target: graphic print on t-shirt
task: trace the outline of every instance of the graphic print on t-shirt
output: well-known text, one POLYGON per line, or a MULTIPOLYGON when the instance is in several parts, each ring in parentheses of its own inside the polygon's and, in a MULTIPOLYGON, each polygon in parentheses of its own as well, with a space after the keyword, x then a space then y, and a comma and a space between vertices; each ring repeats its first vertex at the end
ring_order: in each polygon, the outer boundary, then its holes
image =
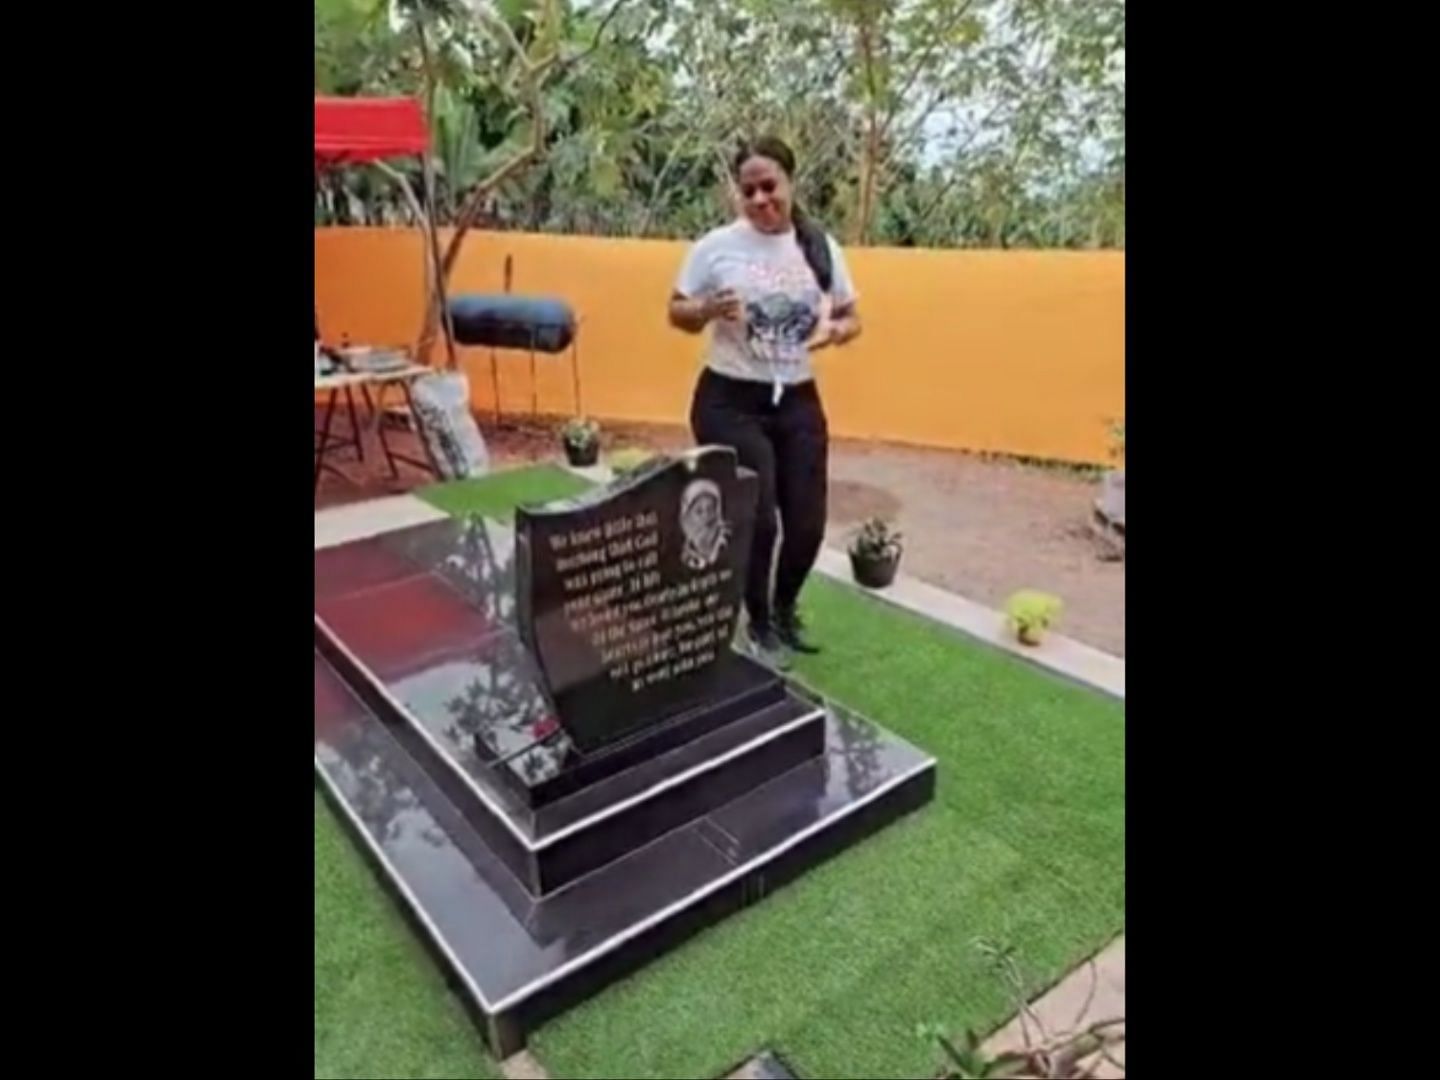
POLYGON ((746 339, 748 348, 758 358, 779 366, 802 364, 807 358, 806 344, 818 324, 822 295, 807 265, 747 260, 743 267, 746 339))

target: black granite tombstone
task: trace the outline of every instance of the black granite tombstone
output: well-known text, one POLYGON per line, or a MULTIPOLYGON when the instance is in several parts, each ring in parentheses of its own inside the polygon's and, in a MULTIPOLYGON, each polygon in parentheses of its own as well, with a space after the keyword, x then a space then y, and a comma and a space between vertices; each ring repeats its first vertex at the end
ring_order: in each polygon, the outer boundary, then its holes
POLYGON ((661 458, 617 483, 575 499, 517 511, 518 625, 553 697, 559 721, 580 753, 587 754, 712 702, 731 697, 751 673, 729 647, 740 607, 754 521, 757 478, 737 466, 736 452, 727 448, 705 448, 674 458, 661 458))

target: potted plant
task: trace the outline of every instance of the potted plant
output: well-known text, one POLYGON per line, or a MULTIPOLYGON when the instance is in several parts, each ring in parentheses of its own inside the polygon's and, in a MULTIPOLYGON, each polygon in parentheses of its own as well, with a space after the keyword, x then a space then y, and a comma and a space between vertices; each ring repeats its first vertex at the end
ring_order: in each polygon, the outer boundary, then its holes
POLYGON ((898 531, 893 531, 885 521, 879 518, 873 518, 864 523, 851 542, 849 553, 853 574, 857 583, 867 588, 878 589, 888 587, 894 580, 903 551, 902 536, 898 531))
POLYGON ((600 429, 597 422, 588 418, 574 418, 566 423, 562 431, 561 436, 568 463, 573 467, 585 467, 594 466, 598 461, 600 445, 600 429))
POLYGON ((1042 643, 1045 633, 1058 619, 1063 609, 1062 601, 1057 596, 1033 590, 1023 590, 1014 594, 1007 603, 1006 611, 1011 628, 1021 644, 1034 647, 1042 643))

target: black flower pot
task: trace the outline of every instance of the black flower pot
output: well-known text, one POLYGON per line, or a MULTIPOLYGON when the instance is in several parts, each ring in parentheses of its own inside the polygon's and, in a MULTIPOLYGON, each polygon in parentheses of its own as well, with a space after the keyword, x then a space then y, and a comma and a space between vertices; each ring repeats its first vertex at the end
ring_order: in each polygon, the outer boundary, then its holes
POLYGON ((864 555, 851 551, 850 556, 852 572, 857 583, 864 587, 874 589, 882 589, 892 584, 898 570, 901 556, 899 552, 887 556, 864 555))
POLYGON ((581 446, 577 446, 569 442, 564 442, 564 447, 568 464, 575 468, 590 467, 596 465, 598 461, 600 448, 598 440, 581 446))

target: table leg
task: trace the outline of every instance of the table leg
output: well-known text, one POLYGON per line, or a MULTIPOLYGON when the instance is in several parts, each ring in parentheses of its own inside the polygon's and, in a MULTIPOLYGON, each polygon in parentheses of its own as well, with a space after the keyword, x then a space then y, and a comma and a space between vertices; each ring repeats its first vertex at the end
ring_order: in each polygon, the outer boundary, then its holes
POLYGON ((316 450, 314 469, 314 491, 318 493, 325 452, 328 450, 330 432, 334 414, 339 395, 338 388, 330 391, 328 397, 319 445, 316 450))
POLYGON ((362 430, 358 421, 353 390, 351 386, 346 386, 345 390, 351 435, 359 462, 363 464, 365 460, 364 439, 362 430))

